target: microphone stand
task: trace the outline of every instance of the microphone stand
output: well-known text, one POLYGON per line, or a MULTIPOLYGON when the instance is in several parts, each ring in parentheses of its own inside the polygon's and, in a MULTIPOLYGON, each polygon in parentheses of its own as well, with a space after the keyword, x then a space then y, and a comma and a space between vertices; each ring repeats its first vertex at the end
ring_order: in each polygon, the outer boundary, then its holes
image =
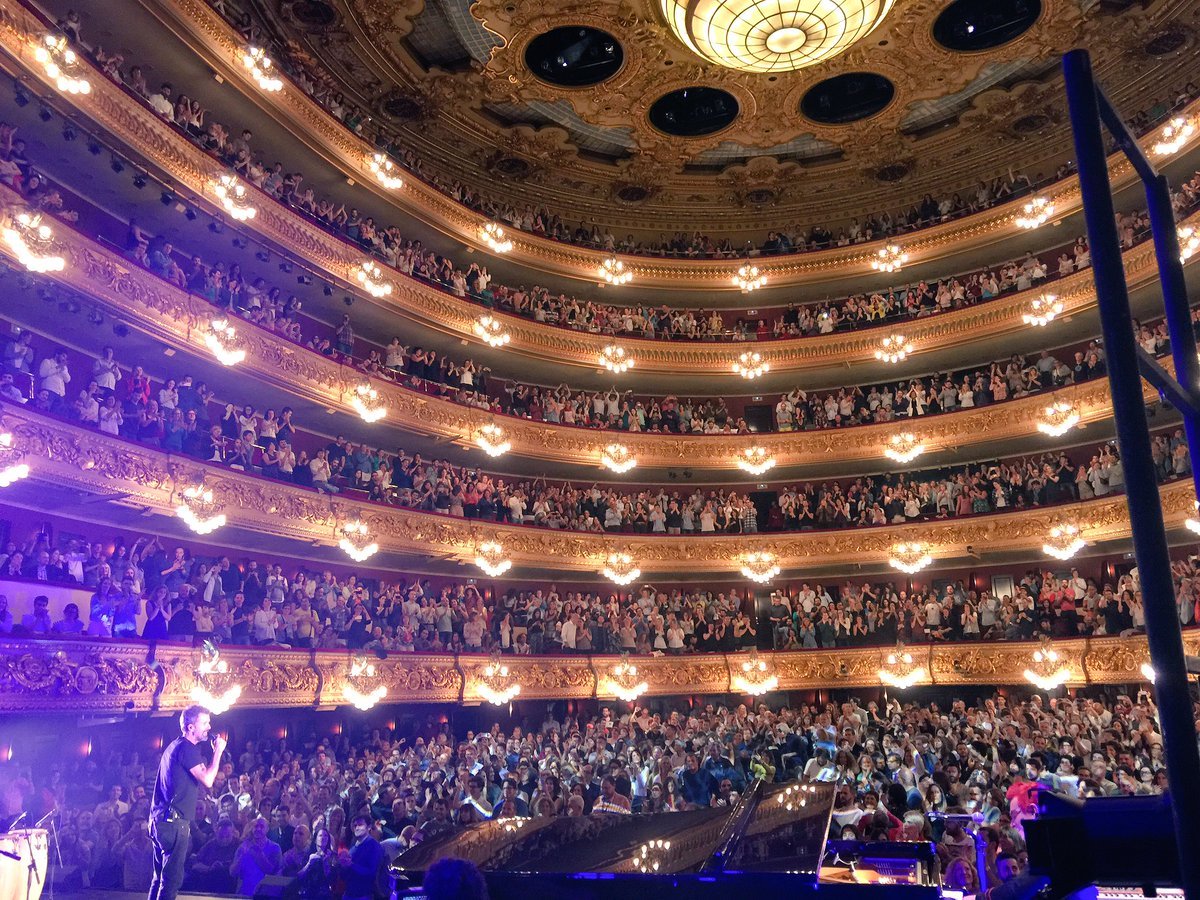
MULTIPOLYGON (((34 825, 34 829, 41 828, 44 824, 49 823, 49 833, 53 840, 60 873, 63 865, 61 855, 61 849, 57 829, 57 824, 59 809, 56 807, 47 813, 34 825)), ((49 900, 54 900, 55 888, 54 880, 51 876, 51 858, 48 853, 45 882, 49 887, 49 900)), ((31 866, 35 865, 32 859, 32 847, 30 843, 31 866)), ((31 841, 31 835, 27 840, 31 841)))

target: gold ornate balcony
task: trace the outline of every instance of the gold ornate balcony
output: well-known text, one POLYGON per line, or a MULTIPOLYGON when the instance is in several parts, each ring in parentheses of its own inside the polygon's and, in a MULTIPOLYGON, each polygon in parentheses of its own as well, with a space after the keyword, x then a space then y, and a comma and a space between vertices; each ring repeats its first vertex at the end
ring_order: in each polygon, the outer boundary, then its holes
MULTIPOLYGON (((748 539, 743 535, 675 536, 573 532, 489 523, 335 497, 209 465, 50 419, 21 409, 6 408, 0 416, 0 430, 12 433, 15 448, 37 462, 29 479, 121 498, 115 502, 173 516, 178 485, 203 482, 223 507, 230 526, 317 545, 335 546, 338 523, 355 520, 365 523, 381 551, 426 555, 435 554, 470 562, 483 541, 499 541, 514 565, 595 574, 611 553, 625 553, 647 575, 739 572, 748 539)), ((753 550, 771 553, 783 571, 836 569, 850 559, 883 569, 895 543, 920 541, 935 559, 962 559, 969 546, 1039 558, 1046 534, 1061 521, 1062 508, 1052 506, 962 519, 937 520, 921 524, 825 531, 760 534, 753 538, 753 550)), ((1124 496, 1110 496, 1071 505, 1071 513, 1087 524, 1083 536, 1090 542, 1125 539, 1130 532, 1124 496)), ((1191 481, 1185 478, 1160 488, 1165 520, 1169 528, 1182 528, 1196 501, 1191 481)))
MULTIPOLYGON (((136 102, 109 79, 96 72, 92 92, 63 99, 146 158, 154 160, 167 175, 219 212, 221 207, 209 199, 208 186, 225 172, 224 167, 165 125, 154 113, 136 102)), ((361 251, 264 196, 253 223, 256 232, 296 256, 311 262, 354 291, 359 289, 353 275, 361 263, 361 251)), ((970 341, 985 342, 1024 330, 1023 316, 1032 292, 1022 292, 965 309, 906 323, 905 335, 925 352, 970 341)), ((819 337, 764 342, 753 345, 775 373, 873 361, 880 334, 871 329, 819 337)), ((422 325, 470 338, 480 311, 479 306, 397 273, 391 296, 365 299, 422 325)), ((592 369, 612 336, 594 335, 500 314, 510 338, 507 351, 592 369)), ((628 338, 642 374, 725 374, 742 344, 684 343, 628 338)), ((48 84, 42 72, 21 55, 35 24, 24 15, 0 22, 0 45, 10 53, 8 65, 29 79, 48 84)), ((336 142, 333 130, 324 136, 334 153, 350 154, 345 148, 357 141, 291 86, 263 101, 309 104, 305 127, 316 135, 322 120, 341 135, 336 142)), ((1066 316, 1091 309, 1095 303, 1090 270, 1054 282, 1066 316)), ((1133 287, 1153 281, 1157 274, 1151 242, 1144 242, 1124 255, 1127 278, 1133 287)), ((777 263, 809 271, 824 254, 806 254, 777 263)), ((458 207, 442 194, 428 189, 432 206, 458 207)), ((972 220, 939 227, 973 233, 972 220)), ((201 18, 214 15, 200 4, 187 4, 201 18)), ((588 254, 550 241, 555 252, 588 254)), ((475 235, 477 216, 464 225, 466 235, 475 235)), ((226 77, 245 78, 239 61, 226 77)), ((1002 222, 1016 215, 1020 205, 1005 213, 995 212, 1002 222)), ((699 287, 699 277, 690 273, 681 283, 699 287)), ((633 266, 659 266, 660 261, 637 259, 633 266)), ((519 234, 515 242, 538 242, 536 238, 519 234)), ((584 266, 592 274, 602 254, 584 266)), ((870 250, 848 248, 864 259, 870 250)), ((932 241, 937 229, 919 233, 932 241)), ((683 264, 664 262, 666 269, 679 269, 683 264)), ((1188 221, 1200 226, 1200 213, 1188 221)), ((727 277, 728 260, 718 277, 727 277)))
MULTIPOLYGON (((202 337, 217 308, 169 284, 63 225, 55 229, 68 264, 62 272, 46 275, 83 292, 122 316, 122 320, 176 348, 203 356, 210 353, 202 337)), ((501 422, 514 451, 527 457, 571 463, 597 463, 601 451, 613 440, 613 432, 499 416, 390 384, 375 382, 388 423, 410 431, 444 437, 468 445, 481 428, 495 420, 501 422)), ((922 441, 929 447, 981 448, 999 440, 1037 434, 1037 420, 1047 405, 1060 399, 1078 406, 1083 423, 1108 419, 1112 413, 1107 382, 1102 379, 1052 392, 988 406, 920 419, 922 441)), ((239 367, 253 376, 317 403, 358 416, 352 401, 362 375, 270 332, 242 323, 238 334, 247 355, 239 367)), ((755 435, 755 439, 783 468, 839 460, 849 465, 880 460, 897 425, 889 423, 840 429, 755 435)), ((734 473, 735 460, 745 448, 746 436, 620 433, 620 440, 644 469, 669 468, 685 462, 694 469, 726 469, 734 473)), ((18 195, 0 185, 0 203, 15 202, 18 195)), ((1158 395, 1144 384, 1147 403, 1158 395)))
MULTIPOLYGON (((179 644, 126 641, 27 639, 7 637, 0 641, 0 713, 115 713, 177 710, 191 703, 190 693, 201 650, 179 644)), ((348 658, 347 651, 301 651, 230 646, 220 652, 243 687, 238 708, 327 707, 347 705, 342 695, 348 658)), ((378 680, 387 688, 387 700, 420 703, 479 702, 472 691, 489 659, 486 655, 393 654, 374 663, 378 680)), ((1024 685, 1023 671, 1037 643, 957 643, 909 647, 928 674, 920 685, 971 686, 1024 685)), ((879 684, 878 669, 890 648, 845 648, 833 650, 767 654, 779 679, 779 691, 871 687, 879 684)), ((744 703, 732 686, 745 656, 718 654, 637 658, 639 676, 647 682, 646 696, 732 694, 744 703)), ((521 699, 584 699, 604 695, 601 683, 616 657, 513 657, 504 660, 522 687, 521 699)), ((1140 666, 1150 658, 1145 636, 1130 638, 1106 637, 1057 641, 1053 645, 1073 674, 1068 686, 1141 682, 1140 666)), ((1200 632, 1185 631, 1186 652, 1200 655, 1200 632)))

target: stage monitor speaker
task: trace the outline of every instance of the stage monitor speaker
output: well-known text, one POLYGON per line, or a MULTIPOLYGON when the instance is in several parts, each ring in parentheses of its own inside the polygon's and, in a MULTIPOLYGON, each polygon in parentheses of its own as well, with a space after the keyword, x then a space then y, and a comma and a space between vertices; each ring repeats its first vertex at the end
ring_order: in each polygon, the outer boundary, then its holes
POLYGON ((300 887, 299 880, 296 876, 280 876, 268 875, 258 884, 253 894, 254 900, 298 900, 300 887))

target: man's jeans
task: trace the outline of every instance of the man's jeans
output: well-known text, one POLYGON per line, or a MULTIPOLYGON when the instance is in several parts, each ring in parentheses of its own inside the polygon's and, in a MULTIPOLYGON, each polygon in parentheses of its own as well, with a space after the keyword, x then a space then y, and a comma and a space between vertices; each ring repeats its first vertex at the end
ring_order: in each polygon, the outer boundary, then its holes
POLYGON ((186 860, 190 843, 190 822, 180 819, 168 821, 151 820, 150 833, 153 845, 153 877, 147 900, 175 900, 184 878, 186 860))

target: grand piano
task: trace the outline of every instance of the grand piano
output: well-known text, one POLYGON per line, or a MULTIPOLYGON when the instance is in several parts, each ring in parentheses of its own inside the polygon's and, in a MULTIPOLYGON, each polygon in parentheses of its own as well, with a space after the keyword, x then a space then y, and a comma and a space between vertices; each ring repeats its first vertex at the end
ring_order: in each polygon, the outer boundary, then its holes
POLYGON ((413 847, 395 858, 393 870, 398 896, 419 897, 422 873, 432 863, 446 855, 470 860, 484 873, 492 900, 661 900, 661 891, 670 890, 673 898, 725 898, 767 891, 813 892, 820 900, 893 897, 920 900, 939 897, 937 857, 929 843, 844 845, 829 850, 827 840, 835 788, 827 784, 766 784, 760 781, 751 786, 735 806, 651 815, 621 815, 491 820, 413 847))

